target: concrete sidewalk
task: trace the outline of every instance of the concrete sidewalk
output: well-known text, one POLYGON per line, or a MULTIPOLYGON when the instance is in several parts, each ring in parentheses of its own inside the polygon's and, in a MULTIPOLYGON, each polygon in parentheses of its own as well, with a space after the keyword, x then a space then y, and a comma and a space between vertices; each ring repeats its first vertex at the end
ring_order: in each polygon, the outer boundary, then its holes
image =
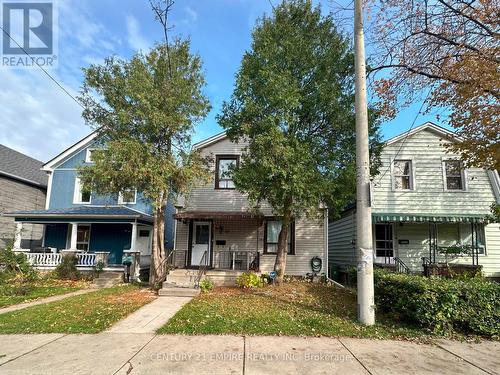
POLYGON ((165 296, 158 298, 152 302, 144 306, 110 328, 107 332, 114 333, 149 333, 153 334, 169 320, 176 312, 180 310, 183 305, 190 301, 193 297, 181 297, 165 296))
POLYGON ((487 341, 477 344, 471 344, 442 340, 433 345, 425 345, 402 341, 341 338, 307 338, 291 337, 193 336, 116 333, 105 332, 95 335, 0 335, 0 374, 15 374, 171 374, 434 374, 500 374, 500 343, 487 341))
POLYGON ((92 289, 83 289, 63 294, 42 298, 28 302, 0 308, 0 314, 6 313, 23 309, 34 306, 48 303, 62 300, 71 297, 80 295, 85 294, 96 291, 96 289, 92 289))

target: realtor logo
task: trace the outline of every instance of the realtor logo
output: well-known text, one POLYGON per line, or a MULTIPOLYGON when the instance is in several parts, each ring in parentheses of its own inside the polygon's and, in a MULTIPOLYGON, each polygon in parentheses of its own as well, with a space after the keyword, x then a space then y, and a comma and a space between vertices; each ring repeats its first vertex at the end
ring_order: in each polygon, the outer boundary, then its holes
POLYGON ((45 67, 53 67, 57 59, 55 52, 55 22, 54 5, 52 1, 35 2, 9 1, 2 1, 2 15, 1 19, 2 23, 2 66, 17 67, 32 67, 38 65, 45 67))

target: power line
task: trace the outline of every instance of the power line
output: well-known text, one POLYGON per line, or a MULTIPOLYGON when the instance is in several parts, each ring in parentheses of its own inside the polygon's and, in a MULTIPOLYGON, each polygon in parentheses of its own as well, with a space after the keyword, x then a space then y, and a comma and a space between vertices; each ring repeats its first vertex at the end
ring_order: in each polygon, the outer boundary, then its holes
POLYGON ((33 57, 20 45, 19 44, 4 28, 0 26, 0 29, 23 51, 26 55, 32 59, 32 62, 36 64, 54 83, 67 95, 73 100, 81 107, 85 110, 85 108, 74 96, 55 79, 52 75, 37 62, 34 57, 33 57))
MULTIPOLYGON (((421 105, 411 125, 407 131, 402 141, 400 146, 397 151, 395 156, 392 158, 396 160, 403 147, 410 134, 410 133, 414 126, 430 94, 431 90, 429 89, 426 96, 421 105)), ((380 183, 383 178, 391 168, 391 164, 390 162, 388 166, 386 169, 379 179, 378 178, 378 183, 380 183)))

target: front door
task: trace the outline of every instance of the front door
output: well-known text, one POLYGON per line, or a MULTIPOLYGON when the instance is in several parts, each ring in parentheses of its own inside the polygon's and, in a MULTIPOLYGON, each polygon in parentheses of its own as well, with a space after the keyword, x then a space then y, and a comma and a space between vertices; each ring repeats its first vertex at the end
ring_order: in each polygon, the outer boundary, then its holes
POLYGON ((210 265, 210 253, 211 231, 211 222, 204 222, 194 221, 193 226, 191 253, 191 266, 210 265))
POLYGON ((390 264, 394 263, 394 246, 393 223, 381 223, 375 225, 375 258, 374 262, 380 264, 390 264))

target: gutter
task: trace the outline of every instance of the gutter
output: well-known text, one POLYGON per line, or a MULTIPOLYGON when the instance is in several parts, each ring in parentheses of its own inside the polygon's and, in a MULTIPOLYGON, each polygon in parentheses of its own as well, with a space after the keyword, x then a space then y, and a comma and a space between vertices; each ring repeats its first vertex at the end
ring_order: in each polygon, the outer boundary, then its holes
POLYGON ((39 187, 47 189, 47 185, 42 184, 38 182, 28 179, 12 174, 2 171, 0 171, 0 175, 3 175, 10 178, 17 180, 39 187))

